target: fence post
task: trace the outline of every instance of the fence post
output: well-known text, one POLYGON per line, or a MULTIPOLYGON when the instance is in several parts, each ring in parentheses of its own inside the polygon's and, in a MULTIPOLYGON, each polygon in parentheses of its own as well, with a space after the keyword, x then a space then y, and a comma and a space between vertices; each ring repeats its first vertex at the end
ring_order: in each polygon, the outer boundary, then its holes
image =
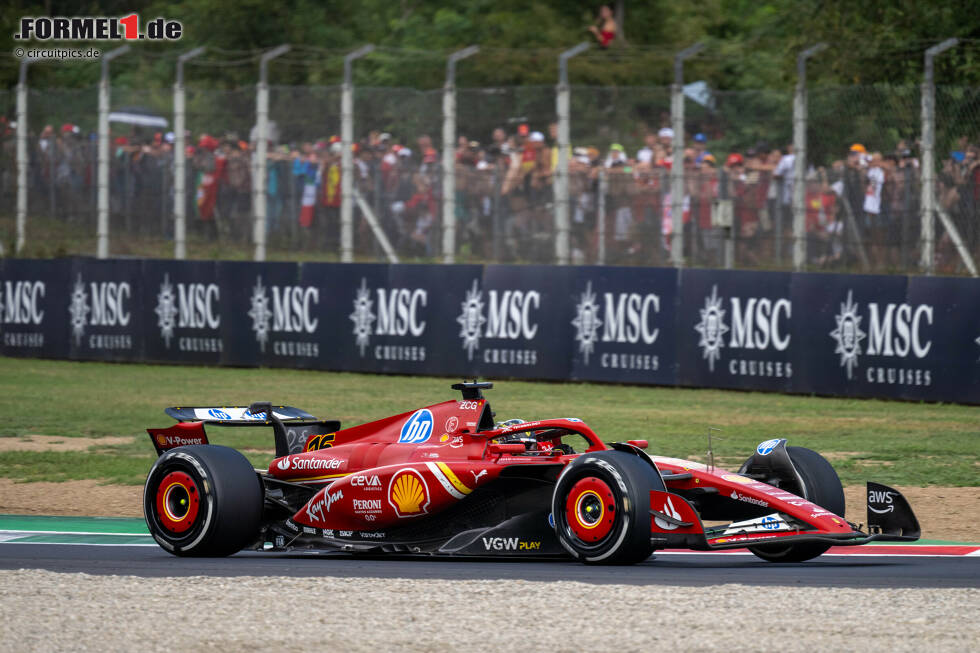
POLYGON ((506 174, 506 169, 501 170, 500 160, 495 160, 494 165, 492 211, 492 260, 495 264, 500 262, 503 244, 501 205, 504 200, 501 192, 504 178, 506 174))
POLYGON ((920 267, 928 274, 934 274, 934 245, 935 229, 934 225, 936 204, 935 191, 935 167, 934 156, 935 136, 934 57, 958 44, 958 39, 950 38, 926 50, 924 62, 924 78, 921 91, 922 125, 921 220, 921 254, 920 267))
POLYGON ((597 211, 597 265, 605 265, 606 261, 606 198, 608 190, 608 185, 607 174, 604 166, 600 166, 598 174, 598 185, 596 209, 597 211))
POLYGON ((107 258, 109 254, 109 116, 110 107, 109 63, 115 58, 124 54, 130 50, 130 46, 126 45, 115 49, 103 54, 101 59, 102 63, 98 102, 98 135, 97 182, 98 186, 97 249, 97 257, 101 259, 107 258))
POLYGON ((479 47, 474 45, 455 52, 450 55, 447 62, 446 79, 443 91, 443 128, 442 179, 443 262, 449 264, 455 263, 455 224, 455 159, 456 117, 455 75, 457 62, 479 52, 479 47))
POLYGON ((808 58, 827 48, 827 43, 820 43, 804 50, 797 56, 797 68, 798 80, 794 96, 793 117, 794 131, 793 135, 794 159, 792 206, 793 218, 793 260, 794 270, 802 271, 806 266, 805 202, 805 179, 807 159, 807 129, 808 115, 806 81, 806 62, 808 58))
POLYGON ((181 55, 177 58, 176 79, 174 86, 174 134, 175 138, 174 161, 174 225, 175 259, 182 260, 186 258, 186 194, 185 183, 186 179, 185 170, 186 166, 185 119, 184 66, 185 62, 204 53, 206 48, 202 46, 181 55))
POLYGON ((671 119, 673 133, 671 167, 671 212, 672 222, 671 255, 672 264, 676 267, 682 267, 684 260, 684 243, 683 206, 685 179, 684 174, 684 105, 683 82, 683 64, 685 60, 696 54, 704 48, 704 43, 697 43, 676 54, 674 62, 674 83, 671 88, 671 119))
POLYGON ((368 44, 344 56, 344 77, 341 102, 341 142, 342 146, 341 169, 341 223, 340 228, 341 262, 349 263, 353 261, 353 208, 355 201, 353 194, 353 161, 352 152, 353 130, 353 101, 352 66, 354 61, 367 55, 376 49, 374 45, 368 44))
POLYGON ((27 136, 28 132, 27 113, 27 69, 29 64, 36 59, 26 58, 21 60, 16 102, 16 118, 17 122, 16 143, 17 179, 16 230, 15 254, 20 254, 26 242, 26 220, 28 195, 27 176, 27 170, 29 163, 27 151, 27 136))
POLYGON ((57 157, 57 141, 55 135, 53 134, 47 138, 48 146, 48 192, 49 216, 52 220, 57 218, 55 184, 55 176, 57 157))
POLYGON ((269 61, 288 52, 291 48, 287 43, 264 53, 260 59, 260 78, 257 86, 256 107, 256 147, 252 168, 252 192, 254 261, 264 261, 266 257, 266 242, 267 202, 266 193, 268 138, 268 119, 269 99, 267 78, 269 61))
POLYGON ((568 173, 570 138, 570 93, 567 69, 568 60, 591 47, 588 42, 581 42, 572 48, 561 53, 559 57, 559 81, 556 92, 556 109, 558 121, 558 150, 557 171, 553 171, 553 181, 555 216, 556 260, 559 265, 568 265, 570 258, 570 230, 568 173))

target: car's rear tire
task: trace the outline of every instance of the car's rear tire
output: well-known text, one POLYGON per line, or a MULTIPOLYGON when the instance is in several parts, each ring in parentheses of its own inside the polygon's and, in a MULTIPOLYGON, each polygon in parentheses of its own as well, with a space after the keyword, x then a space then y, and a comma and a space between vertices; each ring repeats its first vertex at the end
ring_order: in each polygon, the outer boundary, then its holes
POLYGON ((576 558, 588 564, 632 564, 645 560, 654 551, 650 539, 650 490, 664 490, 662 479, 654 468, 639 456, 619 451, 603 451, 584 454, 568 465, 557 482, 553 495, 552 510, 556 534, 563 547, 576 558))
MULTIPOLYGON (((786 447, 787 452, 803 482, 803 488, 798 487, 799 481, 792 479, 783 479, 780 487, 794 493, 842 517, 845 517, 845 502, 842 484, 836 472, 828 461, 816 451, 801 447, 786 447)), ((832 545, 820 543, 800 543, 787 545, 778 544, 749 547, 750 551, 758 557, 770 562, 802 562, 816 557, 826 552, 832 545)))
POLYGON ((149 472, 145 486, 143 503, 145 519, 152 537, 167 551, 177 556, 228 556, 254 541, 259 531, 263 505, 263 493, 261 481, 250 463, 240 452, 227 447, 212 445, 191 445, 168 450, 160 456, 149 472))

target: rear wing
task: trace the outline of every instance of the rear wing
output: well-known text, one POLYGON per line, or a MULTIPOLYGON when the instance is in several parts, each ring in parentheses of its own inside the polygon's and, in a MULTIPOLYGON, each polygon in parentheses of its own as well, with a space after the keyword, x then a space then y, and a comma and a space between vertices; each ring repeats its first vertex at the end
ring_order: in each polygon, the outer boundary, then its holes
MULTIPOLYGON (((249 409, 255 406, 197 407, 169 407, 165 409, 165 413, 179 422, 200 422, 227 425, 262 425, 268 422, 267 411, 257 409, 253 411, 249 409)), ((289 406, 276 406, 271 408, 272 415, 282 421, 291 420, 316 420, 314 416, 300 409, 289 406)))
POLYGON ((291 406, 273 406, 267 402, 256 402, 249 406, 223 407, 172 407, 165 409, 166 413, 179 422, 168 429, 147 429, 158 455, 174 447, 196 444, 210 444, 203 428, 207 424, 226 426, 272 426, 274 435, 276 457, 332 446, 333 436, 342 427, 339 420, 318 420, 307 412, 291 406))

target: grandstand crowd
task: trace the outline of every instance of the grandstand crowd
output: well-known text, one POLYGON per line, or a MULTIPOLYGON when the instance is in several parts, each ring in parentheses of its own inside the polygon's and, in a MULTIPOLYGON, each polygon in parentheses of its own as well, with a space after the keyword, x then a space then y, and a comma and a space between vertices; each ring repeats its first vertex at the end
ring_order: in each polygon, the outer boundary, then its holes
MULTIPOLYGON (((672 152, 673 130, 665 127, 649 131, 635 150, 614 142, 604 150, 574 142, 569 163, 573 261, 655 265, 668 263, 672 234, 670 174, 673 165, 685 166, 685 252, 693 264, 722 266, 725 242, 734 240, 735 267, 770 267, 791 261, 794 154, 790 145, 760 142, 740 152, 714 152, 711 138, 701 133, 685 134, 685 151, 672 152)), ((808 264, 815 268, 853 268, 862 261, 873 270, 910 270, 919 258, 920 194, 918 143, 901 140, 884 150, 884 144, 841 143, 838 159, 805 170, 805 199, 808 264)), ((490 133, 460 136, 455 149, 457 242, 462 256, 480 260, 552 262, 554 254, 554 175, 557 168, 556 124, 497 128, 490 133)), ((355 186, 402 257, 436 258, 441 248, 441 154, 428 134, 408 139, 373 130, 353 146, 355 186)), ((268 230, 273 241, 287 247, 334 251, 338 250, 342 143, 336 137, 270 146, 267 185, 268 230)), ((254 144, 238 133, 187 135, 186 212, 191 222, 191 238, 247 242, 251 235, 254 144)), ((115 126, 111 144, 110 209, 114 225, 134 236, 172 236, 174 133, 131 128, 123 136, 115 126)), ((48 211, 61 220, 94 225, 96 140, 69 122, 33 133, 28 146, 31 213, 48 211)), ((936 200, 976 257, 980 243, 980 143, 959 138, 951 151, 937 152, 936 200)), ((16 191, 14 129, 6 118, 0 122, 0 195, 11 208, 16 191)), ((937 227, 938 267, 954 269, 958 260, 947 230, 937 227)), ((374 240, 356 208, 357 246, 363 254, 374 252, 374 240)))

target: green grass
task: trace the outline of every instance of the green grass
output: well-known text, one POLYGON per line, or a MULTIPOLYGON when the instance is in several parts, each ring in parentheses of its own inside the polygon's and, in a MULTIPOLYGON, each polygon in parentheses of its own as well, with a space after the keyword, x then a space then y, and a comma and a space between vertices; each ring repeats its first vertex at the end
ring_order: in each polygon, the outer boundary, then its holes
MULTIPOLYGON (((51 258, 77 255, 82 256, 94 256, 97 250, 96 231, 92 218, 79 219, 70 222, 40 214, 27 216, 26 247, 17 255, 21 258, 51 258)), ((188 218, 187 257, 192 260, 216 260, 253 261, 254 247, 250 242, 251 224, 229 226, 217 240, 209 240, 201 233, 198 220, 188 218)), ((268 235, 266 260, 292 262, 335 262, 339 260, 339 246, 329 249, 318 244, 307 230, 296 228, 291 232, 286 228, 268 235)), ((114 257, 129 257, 159 259, 172 259, 174 255, 174 241, 162 236, 157 225, 143 233, 133 234, 125 232, 121 218, 113 217, 110 227, 110 255, 114 257)), ((0 208, 0 240, 8 249, 8 256, 16 240, 15 215, 0 208)), ((402 263, 438 263, 442 258, 420 256, 399 251, 402 263)), ((371 239, 365 251, 355 251, 355 260, 359 262, 376 262, 381 259, 369 252, 374 245, 371 239)), ((458 258, 462 262, 483 260, 478 256, 472 255, 467 246, 461 246, 458 258)))
MULTIPOLYGON (((73 255, 92 256, 96 254, 96 235, 94 222, 90 217, 70 222, 41 214, 28 216, 25 249, 18 255, 22 258, 47 258, 73 255)), ((130 234, 124 231, 121 218, 114 218, 110 228, 110 251, 112 256, 120 256, 171 259, 174 255, 174 242, 160 235, 158 224, 141 234, 130 234)), ((196 220, 189 220, 187 242, 188 258, 200 260, 253 260, 254 248, 246 238, 225 236, 218 240, 209 241, 201 234, 196 220)), ((294 236, 284 233, 269 236, 267 260, 328 262, 337 260, 339 252, 297 246, 305 236, 299 233, 294 236)), ((13 213, 0 212, 0 240, 10 247, 15 241, 15 218, 13 213)))
MULTIPOLYGON (((814 448, 830 458, 846 484, 872 480, 901 485, 980 486, 980 407, 822 398, 714 390, 636 387, 592 384, 503 381, 487 394, 499 419, 574 416, 582 418, 606 440, 649 439, 651 453, 704 461, 709 427, 722 429, 713 438, 717 465, 736 469, 760 440, 786 436, 792 444, 814 448)), ((242 369, 46 361, 0 357, 0 438, 34 434, 58 436, 133 436, 132 443, 92 447, 86 452, 0 452, 0 476, 22 480, 102 479, 114 483, 141 483, 155 455, 144 429, 173 423, 161 410, 172 405, 235 405, 263 399, 298 406, 318 416, 341 419, 347 427, 457 396, 448 386, 457 379, 392 376, 268 369, 242 369)), ((246 449, 254 463, 265 466, 271 459, 272 439, 270 430, 210 428, 211 441, 246 449)))

